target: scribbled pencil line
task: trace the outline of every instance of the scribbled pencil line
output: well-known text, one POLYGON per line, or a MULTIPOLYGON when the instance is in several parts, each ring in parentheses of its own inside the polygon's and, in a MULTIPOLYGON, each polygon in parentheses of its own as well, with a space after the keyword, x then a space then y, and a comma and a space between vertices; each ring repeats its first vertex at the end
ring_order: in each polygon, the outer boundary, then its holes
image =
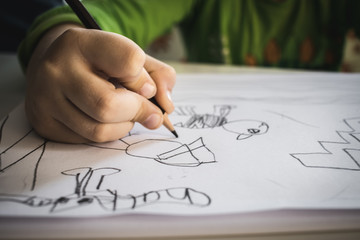
POLYGON ((81 167, 77 168, 71 169, 64 171, 60 173, 67 176, 73 176, 75 179, 75 187, 74 192, 77 196, 86 195, 86 190, 91 179, 94 180, 93 173, 97 173, 102 171, 103 173, 98 176, 98 179, 96 184, 96 190, 100 189, 101 185, 104 180, 105 176, 109 176, 117 173, 121 171, 120 169, 111 167, 103 167, 94 169, 90 167, 81 167))
MULTIPOLYGON (((26 134, 21 137, 16 141, 0 153, 0 173, 2 173, 9 168, 15 165, 19 162, 26 158, 28 156, 35 152, 42 147, 44 148, 46 141, 45 141, 37 147, 23 156, 5 167, 2 166, 2 156, 8 152, 6 151, 8 151, 13 148, 29 135, 29 134, 33 132, 33 129, 30 129, 26 134)), ((45 149, 43 149, 39 158, 38 158, 34 169, 33 178, 30 190, 33 191, 35 188, 36 181, 37 175, 37 168, 40 161, 44 153, 45 149)), ((2 138, 2 136, 4 127, 9 115, 8 115, 1 125, 1 132, 0 134, 2 138)))
MULTIPOLYGON (((84 145, 96 148, 110 150, 125 151, 126 149, 126 148, 110 147, 99 145, 98 145, 94 143, 84 143, 84 145)), ((120 138, 119 141, 122 141, 120 138)), ((130 144, 125 143, 128 145, 130 144)))
POLYGON ((153 205, 154 204, 170 204, 183 205, 189 207, 206 207, 210 206, 212 201, 210 196, 207 194, 189 187, 174 187, 172 188, 168 188, 156 190, 153 190, 136 195, 130 194, 120 195, 116 189, 112 190, 101 190, 93 192, 89 192, 85 195, 80 196, 73 194, 62 196, 55 198, 40 197, 36 195, 27 196, 29 195, 6 194, 0 193, 0 202, 7 202, 25 205, 32 208, 40 208, 47 207, 48 214, 54 214, 78 209, 85 206, 96 204, 101 207, 105 211, 109 211, 115 213, 120 211, 133 210, 153 205))
MULTIPOLYGON (((99 183, 103 181, 105 177, 120 173, 122 169, 114 168, 106 168, 108 167, 94 169, 90 167, 83 167, 66 170, 62 172, 63 175, 73 177, 76 186, 73 193, 55 198, 51 200, 51 207, 49 210, 50 213, 57 213, 65 211, 73 210, 80 207, 96 203, 105 210, 114 212, 116 211, 130 209, 128 210, 135 209, 157 203, 165 204, 184 204, 188 206, 205 207, 211 205, 211 200, 210 196, 200 191, 187 187, 177 187, 148 191, 138 195, 130 194, 120 195, 118 189, 100 189, 99 183), (91 181, 99 182, 90 186, 96 186, 96 189, 91 190, 87 189, 90 187, 89 183, 91 181), (98 176, 94 175, 95 172, 99 172, 98 176)), ((27 201, 18 201, 16 202, 25 204, 27 201)), ((4 199, 10 200, 8 197, 4 199)))
POLYGON ((255 136, 266 134, 269 130, 269 126, 266 122, 250 119, 243 119, 241 120, 237 120, 229 122, 226 124, 222 126, 222 128, 229 132, 237 134, 237 140, 244 140, 249 138, 255 136))
POLYGON ((150 206, 154 204, 171 204, 182 205, 190 207, 206 207, 211 205, 211 200, 210 196, 200 191, 185 187, 179 187, 177 188, 170 188, 150 191, 137 195, 130 194, 120 195, 117 190, 111 190, 92 192, 79 198, 77 196, 73 195, 64 196, 58 199, 53 200, 49 212, 50 214, 54 214, 77 209, 86 206, 96 204, 102 208, 103 210, 115 213, 120 211, 133 210, 150 206))
MULTIPOLYGON (((2 123, 1 122, 0 131, 0 145, 2 141, 3 128, 4 129, 5 124, 7 121, 9 117, 9 115, 7 115, 4 119, 2 123)), ((1 169, 1 165, 0 166, 1 169)), ((1 164, 1 161, 0 163, 1 164)))
POLYGON ((43 142, 42 144, 41 144, 34 149, 30 151, 26 154, 12 163, 1 169, 0 168, 0 172, 4 172, 6 170, 19 162, 24 159, 31 154, 41 148, 44 144, 43 142))
POLYGON ((50 206, 52 203, 53 205, 53 199, 49 198, 39 197, 35 195, 27 196, 29 195, 16 194, 0 193, 0 202, 11 202, 25 205, 29 207, 43 207, 50 206))
POLYGON ((130 144, 126 149, 126 153, 130 156, 142 158, 152 159, 160 163, 167 165, 181 167, 196 167, 202 164, 208 163, 212 163, 216 162, 215 155, 205 144, 202 137, 199 138, 188 144, 181 143, 180 141, 164 139, 147 139, 130 144), (147 143, 151 143, 151 152, 144 152, 144 148, 149 144, 147 143), (168 150, 161 150, 164 152, 157 154, 153 152, 155 148, 164 149, 170 149, 168 150))
POLYGON ((360 133, 360 117, 355 117, 353 118, 342 119, 343 122, 349 130, 347 131, 335 131, 339 137, 340 137, 341 141, 317 141, 323 150, 323 152, 295 153, 290 154, 293 158, 297 159, 303 166, 313 168, 324 168, 342 170, 360 171, 360 153, 356 159, 354 152, 360 151, 360 140, 355 136, 360 133), (354 124, 349 123, 354 121, 354 124))
POLYGON ((186 105, 188 106, 178 106, 174 109, 174 113, 173 114, 181 116, 195 115, 196 114, 194 108, 195 110, 195 106, 190 106, 186 105))
POLYGON ((5 154, 7 151, 11 149, 25 138, 31 133, 33 132, 33 129, 32 129, 28 131, 25 135, 20 138, 7 148, 3 151, 0 153, 0 155, 5 154))
MULTIPOLYGON (((3 155, 13 148, 27 137, 33 132, 33 129, 31 129, 28 131, 22 136, 9 146, 3 150, 0 154, 0 173, 2 173, 6 171, 6 170, 20 162, 30 155, 35 152, 39 149, 42 148, 40 155, 36 161, 34 168, 30 190, 33 191, 35 188, 37 177, 38 168, 41 160, 45 152, 46 145, 47 141, 45 140, 39 145, 32 150, 28 152, 18 159, 15 160, 11 163, 6 166, 3 166, 2 159, 3 155)), ((9 115, 8 115, 3 122, 0 129, 0 139, 2 139, 3 134, 3 130, 8 119, 9 119, 9 115)), ((0 143, 1 145, 1 140, 0 143)))
MULTIPOLYGON (((97 203, 103 208, 115 211, 119 209, 132 209, 158 202, 168 203, 181 202, 173 197, 178 195, 172 191, 159 190, 146 192, 142 195, 134 195, 128 194, 124 195, 120 195, 117 189, 107 190, 102 189, 105 177, 117 173, 121 169, 109 168, 103 168, 93 169, 89 167, 85 168, 68 169, 60 173, 65 176, 72 176, 75 182, 74 191, 69 195, 61 196, 54 198, 45 198, 34 195, 28 196, 0 195, 0 200, 14 202, 32 207, 41 207, 50 206, 49 212, 59 212, 77 208, 80 206, 97 203), (161 200, 153 198, 155 192, 161 195, 161 200), (93 191, 88 190, 91 184, 93 191), (168 195, 173 192, 173 196, 168 195), (130 202, 129 207, 126 202, 130 202)), ((202 137, 188 144, 172 141, 160 139, 151 139, 152 143, 163 143, 171 145, 164 152, 162 146, 157 149, 163 152, 158 154, 152 152, 150 157, 161 163, 173 166, 196 166, 205 163, 215 161, 215 155, 206 147, 202 137), (183 155, 187 157, 180 159, 185 159, 186 163, 181 162, 163 162, 183 155)), ((40 170, 41 162, 46 152, 49 141, 40 138, 41 142, 36 146, 14 161, 10 164, 0 170, 4 171, 20 162, 41 149, 39 156, 34 157, 35 162, 32 174, 31 191, 35 191, 38 179, 38 175, 40 170)), ((124 139, 120 139, 121 145, 127 147, 113 148, 104 147, 100 145, 90 144, 86 146, 104 149, 120 150, 137 157, 144 158, 148 157, 148 153, 138 154, 142 149, 137 149, 139 142, 129 144, 124 139)), ((191 196, 195 194, 200 195, 198 191, 185 190, 183 201, 189 200, 187 204, 192 205, 201 206, 202 204, 194 200, 191 196)), ((15 149, 26 138, 34 131, 31 129, 19 138, 11 146, 6 148, 1 154, 5 153, 11 149, 15 149)), ((4 130, 5 123, 2 124, 4 130)))
MULTIPOLYGON (((4 119, 1 125, 0 130, 0 144, 1 146, 2 138, 3 130, 4 126, 7 121, 9 117, 9 115, 7 115, 4 119)), ((2 165, 2 153, 0 153, 0 171, 1 173, 2 165)))
POLYGON ((216 162, 215 154, 206 146, 204 142, 202 137, 201 137, 188 144, 183 144, 179 147, 161 154, 155 160, 163 164, 168 165, 173 165, 175 164, 173 163, 169 164, 167 161, 168 159, 176 157, 180 155, 189 153, 191 155, 192 159, 196 159, 196 163, 188 162, 190 163, 180 162, 174 165, 179 166, 188 167, 193 167, 198 166, 205 163, 212 163, 216 162), (197 150, 201 152, 199 157, 197 150), (182 150, 181 149, 181 148, 186 148, 182 150), (203 156, 205 155, 206 157, 203 156))
POLYGON ((202 164, 207 163, 212 163, 216 162, 215 158, 215 154, 206 146, 202 137, 200 137, 193 141, 189 143, 185 144, 177 140, 163 139, 146 139, 134 142, 135 143, 129 143, 125 140, 129 137, 127 137, 118 140, 127 146, 125 148, 121 147, 107 147, 106 145, 92 144, 85 144, 88 146, 104 149, 120 151, 123 151, 129 156, 138 158, 151 159, 163 164, 171 166, 184 167, 196 167, 202 164), (147 152, 146 149, 151 142, 151 151, 147 152), (184 157, 179 158, 180 154, 184 157), (155 152, 157 151, 162 151, 159 153, 155 152))
POLYGON ((227 123, 227 115, 230 113, 233 106, 229 105, 213 105, 213 113, 208 113, 200 114, 195 112, 195 106, 181 106, 177 107, 179 111, 178 115, 183 116, 191 116, 187 121, 175 123, 175 126, 192 129, 196 129, 213 128, 222 126, 227 123))
POLYGON ((269 129, 269 125, 262 121, 251 119, 245 119, 233 120, 229 121, 227 117, 235 106, 224 104, 226 105, 213 105, 213 113, 206 113, 200 114, 195 112, 195 107, 183 106, 177 107, 179 108, 182 116, 190 116, 190 118, 183 122, 178 122, 174 124, 174 126, 191 129, 211 129, 221 127, 225 130, 231 133, 235 133, 237 136, 236 140, 244 140, 256 135, 261 135, 267 133, 269 129), (191 109, 191 111, 186 112, 187 109, 191 109))
MULTIPOLYGON (((26 137, 34 130, 32 129, 30 129, 27 133, 20 138, 7 148, 0 153, 0 155, 5 153, 10 149, 12 148, 26 137)), ((1 143, 3 133, 3 129, 6 123, 9 118, 9 115, 7 115, 2 124, 0 130, 0 145, 1 143)))
POLYGON ((317 126, 301 121, 294 118, 286 115, 282 113, 279 113, 274 111, 266 110, 267 112, 280 116, 280 117, 288 119, 303 125, 315 128, 319 128, 319 126, 317 126))
MULTIPOLYGON (((90 167, 80 167, 78 168, 71 169, 64 171, 62 171, 61 174, 69 176, 74 176, 75 178, 75 186, 74 193, 79 196, 80 196, 82 191, 81 186, 83 186, 83 182, 87 180, 88 178, 89 173, 90 175, 91 169, 90 167), (80 179, 81 172, 78 171, 82 171, 85 172, 84 176, 80 179)), ((83 193, 84 195, 84 192, 83 193)))
POLYGON ((39 157, 36 162, 34 170, 33 178, 32 183, 31 190, 32 192, 35 188, 36 183, 37 179, 38 169, 40 162, 45 152, 47 142, 49 141, 45 140, 43 144, 41 145, 42 149, 41 153, 39 157))
POLYGON ((171 192, 169 191, 173 189, 167 189, 165 190, 169 196, 170 196, 175 199, 183 200, 188 199, 188 200, 191 205, 204 206, 209 206, 211 203, 211 199, 208 195, 191 188, 186 188, 183 196, 176 196, 171 192), (194 192, 199 194, 206 198, 205 204, 203 203, 200 204, 200 205, 194 201, 193 201, 192 197, 192 193, 191 195, 190 192, 194 192))
MULTIPOLYGON (((82 195, 86 195, 86 189, 93 174, 94 170, 90 170, 88 173, 88 178, 87 175, 83 178, 86 178, 86 180, 82 189, 82 195)), ((79 176, 77 173, 77 177, 79 176)))

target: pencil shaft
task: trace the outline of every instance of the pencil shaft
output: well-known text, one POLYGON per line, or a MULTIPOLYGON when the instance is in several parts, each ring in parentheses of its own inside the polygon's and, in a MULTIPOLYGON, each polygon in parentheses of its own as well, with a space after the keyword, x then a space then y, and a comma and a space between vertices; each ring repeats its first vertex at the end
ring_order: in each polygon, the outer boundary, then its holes
POLYGON ((163 119, 163 125, 170 131, 176 136, 174 137, 178 137, 173 125, 172 124, 168 117, 167 113, 166 113, 162 116, 164 116, 163 119))
POLYGON ((87 29, 96 29, 101 30, 101 28, 100 27, 81 2, 77 0, 65 0, 71 8, 81 21, 87 29))

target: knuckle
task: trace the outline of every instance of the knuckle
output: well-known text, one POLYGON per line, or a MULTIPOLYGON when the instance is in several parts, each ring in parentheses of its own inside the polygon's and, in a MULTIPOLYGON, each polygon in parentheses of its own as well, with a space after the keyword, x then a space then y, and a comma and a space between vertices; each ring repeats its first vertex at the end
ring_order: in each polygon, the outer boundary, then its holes
POLYGON ((44 136, 46 133, 48 129, 48 121, 43 120, 46 118, 44 117, 38 109, 34 108, 33 104, 27 99, 26 98, 25 105, 25 111, 27 119, 32 127, 40 136, 44 136))
POLYGON ((115 101, 115 96, 112 94, 102 95, 96 102, 95 105, 95 119, 101 122, 110 122, 111 120, 112 113, 114 109, 115 101))
POLYGON ((168 80, 172 82, 170 83, 175 83, 176 79, 176 71, 172 66, 166 65, 166 67, 164 67, 164 73, 167 77, 168 80))
POLYGON ((144 101, 136 101, 135 109, 137 109, 135 116, 132 119, 132 121, 141 122, 145 120, 145 113, 144 109, 147 109, 148 107, 147 103, 144 101))
POLYGON ((140 49, 135 48, 131 50, 130 51, 128 55, 128 60, 125 65, 124 68, 124 70, 129 74, 126 74, 130 77, 134 77, 138 76, 142 69, 144 65, 145 61, 145 53, 140 49))
POLYGON ((49 130, 47 125, 44 123, 43 123, 36 121, 30 121, 30 123, 35 131, 35 132, 41 136, 46 138, 48 133, 52 131, 47 131, 49 130))
POLYGON ((102 142, 106 142, 108 139, 108 128, 106 124, 99 123, 94 126, 90 134, 89 140, 100 143, 102 142))
POLYGON ((169 77, 171 77, 175 78, 176 74, 176 72, 175 68, 169 65, 166 65, 164 70, 169 77))

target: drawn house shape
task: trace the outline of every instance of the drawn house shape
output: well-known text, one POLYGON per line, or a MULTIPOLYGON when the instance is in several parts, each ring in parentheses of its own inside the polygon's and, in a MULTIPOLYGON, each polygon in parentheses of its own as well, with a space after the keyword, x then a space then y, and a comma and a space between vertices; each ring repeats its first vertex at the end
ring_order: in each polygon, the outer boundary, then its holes
POLYGON ((336 132, 340 138, 338 141, 317 141, 323 150, 318 152, 299 153, 295 153, 289 154, 293 157, 299 161, 303 165, 307 167, 316 168, 323 168, 336 169, 347 170, 360 171, 360 141, 359 137, 360 123, 360 118, 351 118, 343 120, 345 124, 351 130, 347 131, 336 131, 336 132))
POLYGON ((295 153, 291 154, 294 158, 298 160, 301 164, 307 167, 318 168, 343 169, 341 170, 353 170, 360 171, 360 149, 355 149, 339 148, 339 145, 332 145, 332 148, 330 145, 320 142, 321 147, 324 149, 324 152, 302 153, 295 153))

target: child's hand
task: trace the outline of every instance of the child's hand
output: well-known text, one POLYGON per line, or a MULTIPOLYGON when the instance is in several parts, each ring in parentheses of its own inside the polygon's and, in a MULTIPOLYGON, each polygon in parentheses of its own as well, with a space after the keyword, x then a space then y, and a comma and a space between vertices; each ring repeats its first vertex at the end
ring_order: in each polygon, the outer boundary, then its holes
POLYGON ((49 31, 38 44, 28 66, 27 75, 28 84, 25 105, 27 116, 35 130, 44 137, 52 140, 64 142, 85 142, 89 141, 102 142, 119 139, 127 134, 131 129, 135 121, 139 122, 146 127, 152 129, 161 126, 163 120, 161 111, 147 99, 156 95, 157 100, 164 110, 170 113, 174 108, 169 96, 175 82, 175 71, 169 66, 146 55, 134 42, 120 35, 96 30, 89 30, 70 25, 61 25, 49 31))

